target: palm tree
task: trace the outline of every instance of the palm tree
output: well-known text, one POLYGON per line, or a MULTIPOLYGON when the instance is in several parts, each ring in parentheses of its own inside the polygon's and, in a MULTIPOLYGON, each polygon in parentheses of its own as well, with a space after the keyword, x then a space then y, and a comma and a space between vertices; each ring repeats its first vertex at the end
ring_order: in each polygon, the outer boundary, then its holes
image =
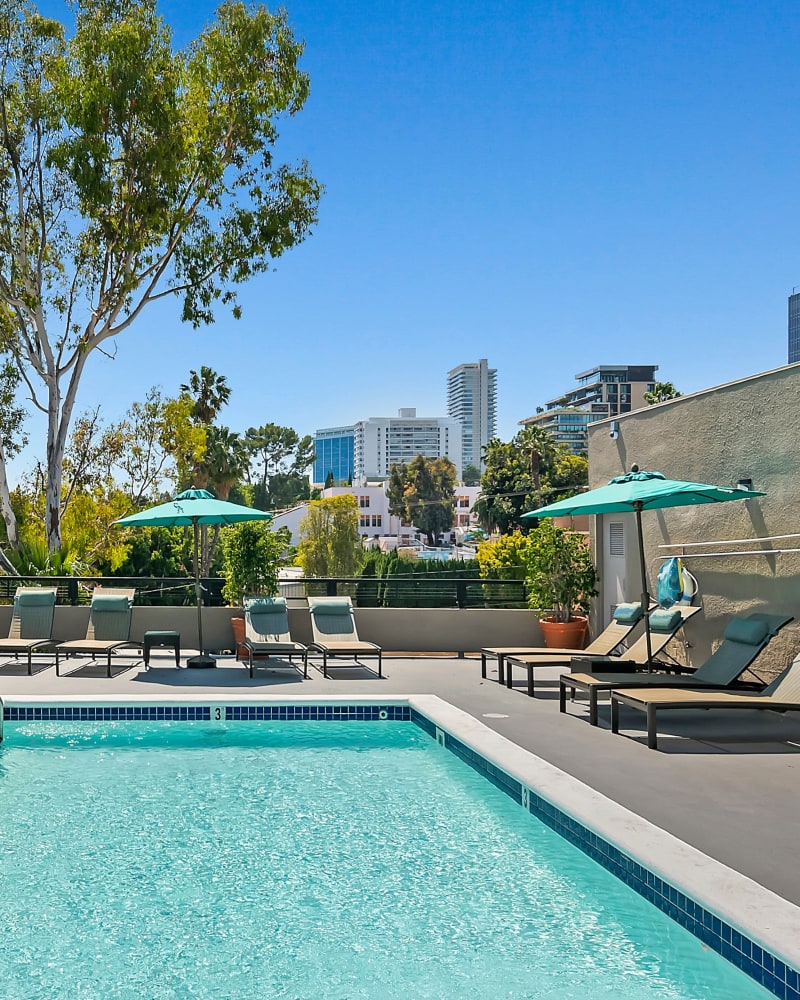
POLYGON ((519 432, 514 440, 518 448, 528 456, 530 474, 535 494, 537 506, 542 506, 541 493, 541 471, 543 465, 548 466, 554 462, 556 455, 556 444, 551 434, 541 427, 529 426, 519 432))
POLYGON ((190 379, 188 384, 182 384, 180 388, 182 392, 188 393, 194 398, 194 409, 193 416, 197 422, 207 425, 211 424, 223 406, 228 403, 231 391, 225 376, 219 375, 208 366, 201 366, 200 373, 190 369, 190 379))
POLYGON ((208 479, 214 487, 219 499, 228 500, 231 488, 243 478, 248 467, 249 453, 241 436, 225 427, 210 426, 208 430, 205 462, 208 472, 208 479))

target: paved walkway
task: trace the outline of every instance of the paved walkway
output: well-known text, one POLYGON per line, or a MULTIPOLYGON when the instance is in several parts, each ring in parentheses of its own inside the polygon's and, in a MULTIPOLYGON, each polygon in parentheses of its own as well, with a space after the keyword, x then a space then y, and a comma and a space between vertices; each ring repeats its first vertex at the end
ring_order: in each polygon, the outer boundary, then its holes
MULTIPOLYGON (((307 681, 295 672, 260 670, 252 681, 245 667, 223 659, 215 670, 175 669, 168 650, 155 650, 147 672, 140 662, 109 680, 102 668, 88 664, 69 677, 56 677, 52 665, 30 678, 15 666, 0 670, 0 695, 116 695, 219 694, 232 690, 276 696, 313 695, 351 698, 366 695, 434 694, 476 717, 491 728, 697 848, 800 906, 800 865, 796 864, 800 809, 800 715, 779 716, 772 713, 720 712, 669 713, 659 725, 659 751, 648 751, 644 742, 643 713, 625 713, 622 717, 623 738, 609 733, 607 701, 601 709, 601 727, 590 727, 584 703, 570 704, 566 718, 558 713, 557 668, 537 670, 537 698, 527 698, 523 686, 511 691, 495 683, 496 673, 482 681, 479 658, 385 657, 383 680, 367 666, 341 668, 328 680, 312 664, 307 681)), ((70 661, 71 671, 80 661, 70 661)))

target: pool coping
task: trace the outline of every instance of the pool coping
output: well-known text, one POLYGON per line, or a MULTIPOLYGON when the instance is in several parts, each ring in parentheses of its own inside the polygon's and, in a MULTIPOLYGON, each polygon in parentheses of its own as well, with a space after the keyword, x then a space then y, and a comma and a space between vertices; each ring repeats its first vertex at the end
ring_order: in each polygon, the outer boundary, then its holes
POLYGON ((381 717, 380 709, 404 707, 431 723, 423 728, 472 766, 476 767, 515 799, 657 905, 774 994, 795 1000, 800 994, 797 972, 800 968, 800 908, 751 879, 707 855, 491 729, 468 713, 433 695, 330 697, 309 695, 286 697, 230 691, 218 694, 158 696, 139 695, 51 696, 2 696, 6 708, 162 707, 245 706, 249 709, 233 718, 250 718, 260 705, 269 712, 281 707, 307 709, 317 705, 332 710, 363 706, 371 709, 370 717, 381 717), (699 908, 686 907, 688 914, 681 909, 681 896, 699 908), (702 921, 709 915, 707 933, 702 921))

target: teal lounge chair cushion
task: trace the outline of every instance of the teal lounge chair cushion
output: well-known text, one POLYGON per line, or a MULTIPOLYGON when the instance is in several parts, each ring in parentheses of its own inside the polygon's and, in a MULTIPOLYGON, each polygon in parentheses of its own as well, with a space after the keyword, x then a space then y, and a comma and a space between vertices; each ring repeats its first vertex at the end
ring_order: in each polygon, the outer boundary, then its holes
POLYGON ((131 604, 129 598, 123 595, 103 595, 92 598, 91 605, 92 613, 117 613, 129 611, 131 604))
POLYGON ((352 610, 352 605, 349 599, 336 600, 326 601, 319 603, 310 604, 311 611, 316 615, 320 616, 327 615, 335 616, 349 615, 352 610))
POLYGON ((42 589, 41 591, 28 591, 17 594, 14 598, 14 602, 18 607, 45 606, 55 605, 56 595, 54 591, 42 589))
POLYGON ((254 598, 246 598, 244 602, 245 610, 252 615, 273 614, 284 614, 286 611, 286 602, 285 598, 270 598, 256 597, 254 598))
POLYGON ((675 631, 683 619, 680 611, 675 610, 657 609, 650 614, 649 619, 651 631, 664 633, 675 631))
POLYGON ((634 624, 642 618, 642 611, 640 603, 635 602, 633 603, 625 603, 617 605, 613 613, 613 617, 616 622, 620 624, 634 624))
POLYGON ((751 619, 734 618, 727 626, 724 632, 724 639, 755 646, 761 646, 770 634, 770 628, 768 622, 751 619))

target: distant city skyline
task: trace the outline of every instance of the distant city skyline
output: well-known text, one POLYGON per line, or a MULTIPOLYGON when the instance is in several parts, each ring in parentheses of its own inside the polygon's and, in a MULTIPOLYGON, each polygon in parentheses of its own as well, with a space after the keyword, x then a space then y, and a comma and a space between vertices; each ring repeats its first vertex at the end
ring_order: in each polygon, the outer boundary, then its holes
MULTIPOLYGON (((240 290, 243 317, 237 323, 221 308, 211 329, 194 330, 179 323, 179 304, 165 301, 149 309, 107 351, 89 358, 75 414, 100 407, 106 421, 117 420, 155 384, 172 394, 203 364, 226 376, 233 394, 218 420, 237 432, 272 421, 311 435, 317 427, 348 425, 356 414, 388 414, 412 402, 421 414, 444 413, 442 375, 463 359, 489 357, 503 382, 496 434, 505 440, 584 363, 630 358, 634 343, 684 395, 786 364, 787 291, 798 284, 800 203, 796 193, 800 135, 786 127, 800 92, 800 25, 793 5, 767 0, 755 7, 714 0, 678 0, 667 7, 577 1, 570 5, 511 0, 499 6, 355 0, 347 4, 287 0, 288 19, 306 45, 302 63, 311 77, 310 99, 301 114, 281 125, 276 161, 304 159, 326 187, 314 235, 240 290)), ((167 0, 159 8, 185 46, 214 15, 215 2, 167 0)), ((26 427, 31 443, 10 469, 15 476, 44 458, 43 420, 33 410, 26 427)), ((41 13, 71 21, 64 0, 44 0, 41 13)))

